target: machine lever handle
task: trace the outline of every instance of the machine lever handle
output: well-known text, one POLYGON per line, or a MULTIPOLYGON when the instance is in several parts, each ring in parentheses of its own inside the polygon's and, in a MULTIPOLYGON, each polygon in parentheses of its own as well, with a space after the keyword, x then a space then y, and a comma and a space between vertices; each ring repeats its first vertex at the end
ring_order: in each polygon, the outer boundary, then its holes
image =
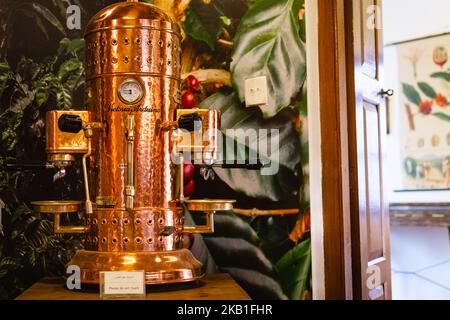
POLYGON ((186 130, 190 132, 199 131, 202 127, 202 119, 197 113, 194 113, 190 114, 182 115, 178 120, 178 128, 181 129, 186 130))
POLYGON ((3 166, 3 170, 7 171, 11 171, 32 170, 42 170, 54 168, 54 165, 50 164, 46 162, 38 161, 29 161, 17 162, 7 161, 3 166))
POLYGON ((58 120, 58 128, 63 132, 73 133, 77 133, 81 131, 83 128, 83 123, 82 118, 78 115, 64 114, 63 113, 58 120))
POLYGON ((245 162, 241 161, 228 162, 222 163, 216 163, 212 166, 217 166, 226 169, 240 169, 255 170, 259 170, 267 166, 269 162, 264 162, 259 159, 255 160, 245 160, 245 162))

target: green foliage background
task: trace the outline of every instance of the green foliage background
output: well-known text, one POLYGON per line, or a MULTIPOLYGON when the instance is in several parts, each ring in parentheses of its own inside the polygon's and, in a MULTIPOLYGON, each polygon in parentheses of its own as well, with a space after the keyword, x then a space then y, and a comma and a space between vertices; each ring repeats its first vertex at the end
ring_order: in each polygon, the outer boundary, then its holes
MULTIPOLYGON (((307 187, 307 136, 302 127, 307 115, 305 81, 306 77, 305 36, 303 20, 298 18, 304 0, 192 0, 182 15, 180 24, 186 36, 183 47, 185 53, 194 53, 186 72, 211 68, 229 71, 233 87, 205 86, 199 96, 201 108, 214 108, 222 110, 222 129, 241 128, 280 129, 280 153, 263 155, 278 163, 280 170, 275 176, 265 176, 253 171, 216 169, 216 180, 204 182, 197 171, 195 197, 234 198, 239 208, 269 210, 299 208, 299 215, 242 217, 228 211, 217 215, 215 235, 196 237, 191 251, 204 263, 207 272, 228 272, 256 299, 301 299, 310 297, 311 285, 311 253, 308 227, 293 237, 293 232, 306 217, 309 205, 307 187), (269 104, 263 108, 246 108, 243 102, 243 83, 247 77, 267 75, 270 95, 269 104), (231 45, 223 47, 220 40, 224 40, 231 45)), ((79 31, 65 30, 64 8, 70 3, 82 6, 84 27, 90 16, 106 5, 117 1, 56 1, 50 0, 16 2, 4 0, 5 4, 0 10, 0 27, 7 31, 0 40, 0 131, 0 165, 11 158, 23 161, 44 161, 44 115, 49 110, 56 109, 83 108, 84 84, 83 54, 84 44, 79 31), (32 32, 26 32, 17 25, 22 18, 35 27, 32 32), (24 40, 17 42, 11 40, 19 38, 24 40)), ((83 246, 82 239, 75 236, 52 235, 51 221, 35 213, 29 205, 30 200, 65 199, 77 199, 82 197, 79 165, 75 165, 61 182, 52 183, 53 171, 0 171, 0 198, 5 204, 0 235, 0 298, 13 298, 41 277, 64 274, 64 267, 75 251, 83 246)), ((248 153, 252 144, 238 145, 238 152, 248 153)), ((186 212, 187 218, 200 223, 197 213, 186 212)), ((263 142, 269 142, 276 137, 268 135, 263 142)))

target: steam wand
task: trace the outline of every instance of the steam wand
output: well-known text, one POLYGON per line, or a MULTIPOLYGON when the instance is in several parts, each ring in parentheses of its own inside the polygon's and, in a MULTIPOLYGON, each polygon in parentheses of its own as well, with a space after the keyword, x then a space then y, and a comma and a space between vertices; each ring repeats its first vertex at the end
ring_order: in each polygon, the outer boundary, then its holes
POLYGON ((205 164, 201 165, 200 172, 205 181, 208 180, 214 180, 215 174, 212 168, 235 169, 256 170, 260 170, 265 167, 267 167, 270 163, 269 161, 265 162, 260 159, 254 160, 237 160, 222 162, 215 162, 211 164, 205 164))

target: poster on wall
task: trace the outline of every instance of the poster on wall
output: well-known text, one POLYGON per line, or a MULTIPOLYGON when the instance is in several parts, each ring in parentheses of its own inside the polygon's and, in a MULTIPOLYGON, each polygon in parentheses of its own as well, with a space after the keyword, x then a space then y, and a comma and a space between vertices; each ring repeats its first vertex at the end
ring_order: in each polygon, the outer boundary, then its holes
POLYGON ((412 191, 417 190, 443 190, 450 189, 450 63, 449 59, 450 41, 450 33, 406 42, 397 45, 400 88, 401 86, 399 119, 400 127, 400 156, 402 163, 402 190, 412 191))

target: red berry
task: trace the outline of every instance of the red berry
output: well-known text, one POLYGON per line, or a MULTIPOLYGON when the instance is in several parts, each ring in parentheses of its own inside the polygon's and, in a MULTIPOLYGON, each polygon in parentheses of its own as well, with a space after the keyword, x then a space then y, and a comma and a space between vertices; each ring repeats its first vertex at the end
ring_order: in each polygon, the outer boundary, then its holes
POLYGON ((187 182, 191 180, 192 180, 194 173, 194 165, 190 163, 186 164, 184 164, 183 173, 184 177, 184 181, 187 182))
POLYGON ((188 197, 192 195, 194 192, 194 180, 190 180, 187 184, 184 185, 184 196, 188 197))
POLYGON ((441 107, 446 107, 448 104, 447 98, 441 94, 439 92, 436 96, 435 100, 437 105, 441 107))
POLYGON ((199 90, 200 86, 199 84, 199 80, 194 76, 193 75, 189 75, 186 79, 186 83, 187 87, 193 90, 199 90))
POLYGON ((432 108, 433 102, 432 100, 425 100, 421 102, 419 106, 419 110, 422 114, 427 115, 428 115, 432 112, 432 108))
POLYGON ((195 97, 194 93, 193 93, 190 91, 185 91, 182 95, 182 106, 188 108, 193 108, 196 106, 195 97))

